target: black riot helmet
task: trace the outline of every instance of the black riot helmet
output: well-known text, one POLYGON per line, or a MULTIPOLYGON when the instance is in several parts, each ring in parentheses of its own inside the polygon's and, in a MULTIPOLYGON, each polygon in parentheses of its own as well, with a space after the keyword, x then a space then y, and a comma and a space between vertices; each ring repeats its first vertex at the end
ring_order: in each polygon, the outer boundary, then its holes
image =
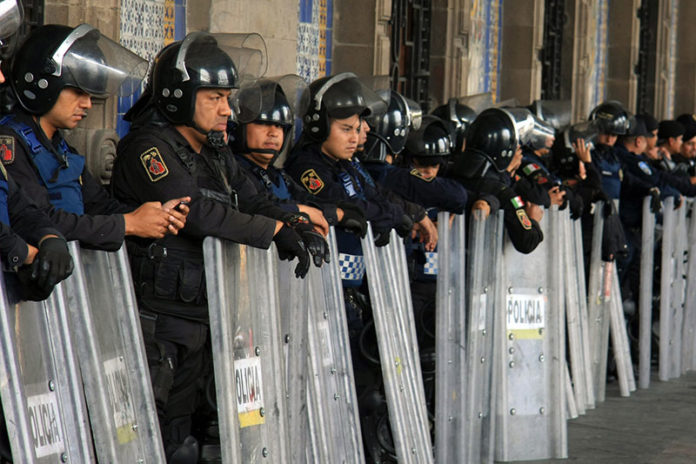
POLYGON ((389 101, 385 112, 368 117, 366 121, 370 127, 362 156, 364 160, 385 161, 387 154, 397 155, 404 149, 409 131, 420 127, 422 118, 422 111, 417 103, 392 90, 378 90, 378 95, 385 101, 389 101))
POLYGON ((440 118, 432 115, 428 115, 423 117, 422 123, 419 129, 411 132, 407 139, 405 147, 405 156, 410 159, 416 157, 419 161, 423 160, 428 164, 441 164, 452 152, 454 145, 448 125, 440 118))
POLYGON ((597 128, 600 134, 621 135, 625 135, 630 127, 630 115, 620 102, 616 101, 608 101, 600 104, 591 111, 589 119, 595 122, 597 128))
POLYGON ((386 104, 378 95, 359 80, 354 73, 345 72, 331 76, 322 77, 312 82, 309 86, 309 107, 303 119, 303 132, 311 141, 322 142, 328 138, 331 118, 340 119, 345 119, 357 114, 362 118, 384 111, 386 104))
POLYGON ((13 52, 16 34, 23 21, 23 8, 20 0, 2 0, 0 3, 0 59, 5 60, 10 58, 13 52))
POLYGON ((74 28, 61 25, 45 25, 34 30, 19 48, 13 61, 11 69, 11 83, 17 98, 21 105, 30 113, 40 115, 47 113, 54 105, 61 91, 66 87, 75 87, 95 97, 106 97, 117 93, 121 96, 128 96, 140 88, 140 83, 147 70, 147 61, 141 58, 104 36, 95 28, 87 24, 82 24, 74 28))
POLYGON ((307 108, 309 97, 306 82, 298 75, 291 74, 283 76, 260 79, 255 86, 242 89, 238 92, 237 99, 239 108, 237 122, 234 126, 230 140, 230 145, 235 153, 245 154, 253 152, 273 154, 275 158, 288 146, 295 121, 295 115, 303 113, 307 108), (249 147, 247 143, 246 128, 249 123, 276 125, 282 127, 284 135, 283 144, 279 151, 260 147, 249 147))
POLYGON ((154 65, 152 89, 154 104, 170 123, 177 125, 186 125, 193 126, 196 96, 197 91, 204 88, 234 89, 238 87, 238 73, 235 64, 228 54, 219 47, 217 41, 212 35, 202 32, 194 32, 189 34, 181 41, 167 47, 159 55, 154 65))
POLYGON ((446 104, 439 106, 430 113, 449 123, 451 132, 455 143, 454 152, 461 152, 463 148, 467 130, 478 114, 470 107, 461 103, 456 98, 450 98, 446 104))
POLYGON ((534 118, 527 109, 515 108, 488 108, 478 115, 468 130, 464 155, 458 157, 454 163, 454 175, 458 177, 473 177, 481 173, 483 168, 489 163, 495 169, 500 172, 504 171, 511 161, 518 147, 525 144, 534 127, 534 118))

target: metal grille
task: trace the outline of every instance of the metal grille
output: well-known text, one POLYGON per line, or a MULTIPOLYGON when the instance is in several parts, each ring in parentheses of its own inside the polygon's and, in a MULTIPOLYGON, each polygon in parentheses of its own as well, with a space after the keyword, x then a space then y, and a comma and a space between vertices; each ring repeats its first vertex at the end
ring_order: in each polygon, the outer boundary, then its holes
POLYGON ((430 73, 430 36, 432 9, 432 0, 393 0, 392 5, 391 32, 391 75, 392 87, 404 95, 418 102, 426 113, 428 110, 429 81, 430 73))
POLYGON ((542 82, 541 95, 543 99, 561 99, 562 68, 561 70, 562 61, 563 30, 566 19, 565 12, 565 0, 545 0, 544 27, 544 36, 543 47, 540 51, 540 60, 542 64, 542 82))
POLYGON ((659 0, 643 0, 640 7, 637 11, 638 18, 640 23, 639 48, 638 62, 635 72, 637 76, 637 112, 654 114, 655 98, 655 88, 657 39, 655 31, 657 31, 659 0))

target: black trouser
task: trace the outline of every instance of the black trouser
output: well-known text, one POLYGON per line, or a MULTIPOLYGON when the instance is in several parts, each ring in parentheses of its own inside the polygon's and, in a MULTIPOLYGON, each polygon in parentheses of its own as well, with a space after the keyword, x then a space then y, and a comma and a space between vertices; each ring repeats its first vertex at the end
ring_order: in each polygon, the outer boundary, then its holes
POLYGON ((191 432, 192 419, 200 404, 205 380, 208 376, 211 364, 211 354, 206 343, 209 332, 208 325, 198 322, 167 315, 150 312, 141 308, 141 322, 150 373, 165 451, 168 456, 178 447, 191 432))

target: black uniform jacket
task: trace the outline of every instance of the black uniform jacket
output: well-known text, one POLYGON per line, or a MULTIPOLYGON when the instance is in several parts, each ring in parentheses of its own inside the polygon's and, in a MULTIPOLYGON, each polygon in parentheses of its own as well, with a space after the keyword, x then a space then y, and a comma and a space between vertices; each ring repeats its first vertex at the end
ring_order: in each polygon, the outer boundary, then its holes
MULTIPOLYGON (((69 240, 79 240, 83 245, 94 248, 108 250, 116 250, 122 245, 125 234, 125 222, 122 213, 131 212, 135 207, 125 205, 112 198, 104 187, 84 168, 81 177, 81 183, 85 215, 79 215, 55 208, 50 201, 48 191, 41 180, 29 155, 29 150, 20 137, 10 127, 0 126, 0 135, 12 138, 14 156, 3 161, 10 176, 20 185, 27 196, 48 214, 55 227, 69 240)), ((62 136, 57 131, 53 141, 48 140, 30 115, 21 111, 16 113, 17 120, 22 121, 33 129, 38 139, 44 146, 49 147, 60 142, 62 136)))

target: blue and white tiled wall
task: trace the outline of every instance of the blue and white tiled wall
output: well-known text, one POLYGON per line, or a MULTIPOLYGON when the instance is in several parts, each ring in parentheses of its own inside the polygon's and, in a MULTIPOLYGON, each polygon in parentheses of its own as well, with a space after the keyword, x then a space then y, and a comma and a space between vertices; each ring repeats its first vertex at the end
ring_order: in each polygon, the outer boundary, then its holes
POLYGON ((299 20, 297 36, 297 74, 303 77, 308 83, 317 78, 331 73, 332 53, 333 7, 333 0, 299 0, 299 20))

